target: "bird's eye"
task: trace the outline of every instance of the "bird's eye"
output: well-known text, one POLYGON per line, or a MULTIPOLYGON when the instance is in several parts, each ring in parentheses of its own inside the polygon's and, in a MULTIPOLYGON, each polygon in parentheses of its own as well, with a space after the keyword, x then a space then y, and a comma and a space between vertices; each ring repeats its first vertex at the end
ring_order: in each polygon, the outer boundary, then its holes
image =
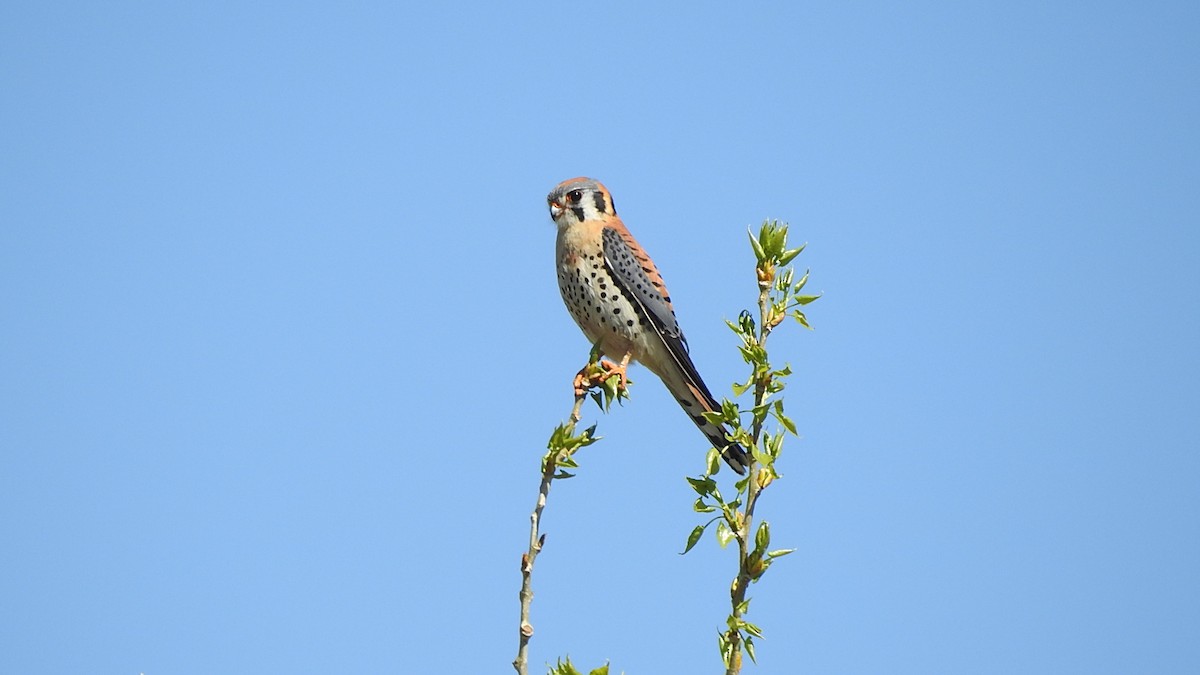
POLYGON ((582 198, 582 191, 578 189, 570 191, 567 195, 567 201, 574 204, 580 202, 582 198))

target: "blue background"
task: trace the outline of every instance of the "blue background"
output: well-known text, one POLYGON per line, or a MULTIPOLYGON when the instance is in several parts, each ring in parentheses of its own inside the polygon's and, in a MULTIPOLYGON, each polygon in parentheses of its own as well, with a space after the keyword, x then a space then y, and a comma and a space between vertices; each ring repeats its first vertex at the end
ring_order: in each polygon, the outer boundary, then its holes
MULTIPOLYGON (((0 673, 507 673, 516 649, 519 569, 544 441, 570 408, 569 380, 589 350, 558 299, 545 194, 561 179, 588 174, 608 184, 621 215, 662 269, 701 372, 720 396, 745 373, 724 321, 755 299, 746 227, 769 217, 788 221, 822 299, 808 309, 815 331, 791 328, 773 338, 773 355, 797 370, 786 399, 804 437, 786 446, 784 477, 760 503, 778 546, 798 548, 752 590, 761 673, 1176 673, 1200 671, 1200 324, 1197 197, 1200 175, 1200 13, 1195 3, 562 3, 6 3, 0 19, 0 673)), ((549 541, 536 569, 531 673, 566 653, 588 669, 608 659, 627 673, 714 672, 734 557, 709 538, 685 558, 677 555, 697 517, 684 476, 701 471, 704 441, 649 372, 634 368, 634 401, 607 417, 586 409, 606 439, 583 453, 580 477, 555 486, 544 522, 549 541)))

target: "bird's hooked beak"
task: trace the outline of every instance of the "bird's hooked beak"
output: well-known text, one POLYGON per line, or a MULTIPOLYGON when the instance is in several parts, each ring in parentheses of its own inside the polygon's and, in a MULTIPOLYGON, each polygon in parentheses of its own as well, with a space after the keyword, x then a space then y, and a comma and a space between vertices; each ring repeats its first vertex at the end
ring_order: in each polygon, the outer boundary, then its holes
POLYGON ((549 203, 550 214, 553 220, 557 221, 558 217, 563 213, 564 207, 556 200, 550 200, 549 203))

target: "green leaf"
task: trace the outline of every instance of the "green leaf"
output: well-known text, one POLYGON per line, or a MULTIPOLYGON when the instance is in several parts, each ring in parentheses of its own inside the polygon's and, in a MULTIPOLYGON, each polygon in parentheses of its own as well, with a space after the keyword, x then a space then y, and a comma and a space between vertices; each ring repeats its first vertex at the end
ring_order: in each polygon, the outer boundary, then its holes
POLYGON ((749 430, 739 427, 732 430, 730 435, 733 441, 744 447, 752 444, 752 438, 749 430))
POLYGON ((765 521, 761 521, 755 536, 755 549, 758 551, 765 551, 770 541, 769 524, 765 521))
POLYGON ((765 421, 766 417, 769 413, 770 407, 770 403, 765 403, 752 409, 752 414, 754 423, 760 425, 765 421))
POLYGON ((794 436, 798 436, 797 428, 792 420, 783 413, 783 399, 777 399, 774 408, 774 415, 779 422, 794 436))
MULTIPOLYGON (((766 451, 760 449, 756 446, 751 449, 751 454, 758 463, 762 465, 769 465, 772 459, 771 455, 766 451)), ((769 444, 769 439, 766 440, 769 444)))
POLYGON ((696 544, 699 540, 707 526, 707 525, 698 525, 693 529, 688 538, 685 549, 680 555, 683 555, 690 551, 696 544))
POLYGON ((581 436, 584 440, 582 441, 581 446, 585 446, 590 445, 601 439, 603 437, 595 436, 595 431, 598 424, 594 424, 587 428, 581 436))
MULTIPOLYGON (((735 482, 735 488, 739 494, 745 491, 748 485, 751 477, 751 473, 748 473, 746 476, 735 482)), ((756 458, 758 457, 758 452, 755 445, 753 443, 744 445, 744 447, 750 450, 752 456, 756 458)))
POLYGON ((702 497, 712 495, 716 487, 716 483, 711 477, 698 478, 686 477, 686 479, 696 493, 702 496, 702 497))
POLYGON ((604 395, 604 408, 605 412, 609 411, 611 406, 611 402, 617 397, 618 393, 617 387, 619 382, 619 376, 615 375, 604 380, 601 385, 604 395))
POLYGON ((820 295, 799 295, 794 298, 797 303, 801 305, 806 305, 820 298, 820 295))
POLYGON ((738 419, 738 410, 737 405, 728 399, 724 399, 721 404, 722 421, 731 423, 738 419))
POLYGON ((794 310, 791 314, 795 320, 805 327, 811 330, 812 328, 808 322, 804 314, 798 310, 794 310))
POLYGON ((761 262, 767 256, 762 246, 759 241, 752 232, 748 232, 751 245, 757 260, 761 262))
POLYGON ((802 277, 797 283, 794 289, 795 292, 797 292, 803 288, 807 284, 809 277, 810 271, 808 269, 802 277))
POLYGON ((770 221, 764 220, 757 238, 762 250, 764 251, 763 258, 771 257, 771 252, 772 230, 770 221))
POLYGON ((748 637, 744 640, 744 644, 747 655, 750 657, 751 661, 757 664, 755 650, 755 645, 753 640, 751 637, 748 637))
POLYGON ((722 520, 717 523, 716 534, 719 545, 724 549, 734 538, 734 534, 727 524, 722 520))
POLYGON ((742 356, 744 361, 749 364, 755 364, 755 353, 751 347, 747 346, 740 346, 739 351, 742 356))
POLYGON ((561 440, 566 434, 566 425, 560 424, 554 429, 550 438, 547 443, 547 448, 550 449, 561 447, 561 440))
POLYGON ((715 485, 715 480, 714 485, 710 492, 710 496, 719 504, 724 505, 725 503, 721 494, 719 490, 715 485))
POLYGON ((764 638, 761 630, 756 624, 746 621, 742 621, 742 628, 748 633, 758 638, 764 638))
POLYGON ((693 506, 694 512, 705 513, 710 513, 716 510, 716 507, 706 503, 703 497, 698 497, 693 506))
POLYGON ((766 557, 769 559, 773 559, 781 557, 792 553, 798 549, 780 549, 772 551, 766 553, 766 557))
POLYGON ((609 664, 607 663, 602 666, 591 671, 590 671, 589 675, 609 675, 609 664))
POLYGON ((568 657, 564 664, 560 659, 556 664, 549 672, 549 675, 581 675, 579 671, 575 668, 568 657))
POLYGON ((775 434, 769 434, 766 439, 765 448, 766 453, 774 460, 778 458, 782 450, 782 446, 785 436, 785 431, 781 430, 775 434))
POLYGON ((710 476, 718 473, 720 466, 720 452, 715 448, 710 448, 706 455, 706 473, 710 476))
POLYGON ((783 245, 786 239, 786 231, 781 231, 778 225, 778 221, 774 221, 766 220, 763 224, 759 239, 766 256, 772 260, 776 259, 783 248, 783 245))
POLYGON ((805 246, 801 246, 801 247, 785 251, 780 254, 779 261, 779 265, 786 265, 793 260, 804 250, 805 246))

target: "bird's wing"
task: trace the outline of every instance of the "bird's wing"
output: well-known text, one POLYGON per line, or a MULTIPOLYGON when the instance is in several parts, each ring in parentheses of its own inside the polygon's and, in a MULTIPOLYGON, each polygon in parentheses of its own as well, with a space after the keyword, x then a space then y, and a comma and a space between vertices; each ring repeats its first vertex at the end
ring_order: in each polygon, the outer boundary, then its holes
POLYGON ((689 386, 703 394, 703 398, 715 411, 719 406, 703 381, 690 357, 686 339, 678 325, 667 289, 655 265, 628 232, 623 228, 607 226, 602 231, 603 252, 605 264, 610 274, 627 298, 639 307, 667 348, 668 353, 684 375, 689 386))

